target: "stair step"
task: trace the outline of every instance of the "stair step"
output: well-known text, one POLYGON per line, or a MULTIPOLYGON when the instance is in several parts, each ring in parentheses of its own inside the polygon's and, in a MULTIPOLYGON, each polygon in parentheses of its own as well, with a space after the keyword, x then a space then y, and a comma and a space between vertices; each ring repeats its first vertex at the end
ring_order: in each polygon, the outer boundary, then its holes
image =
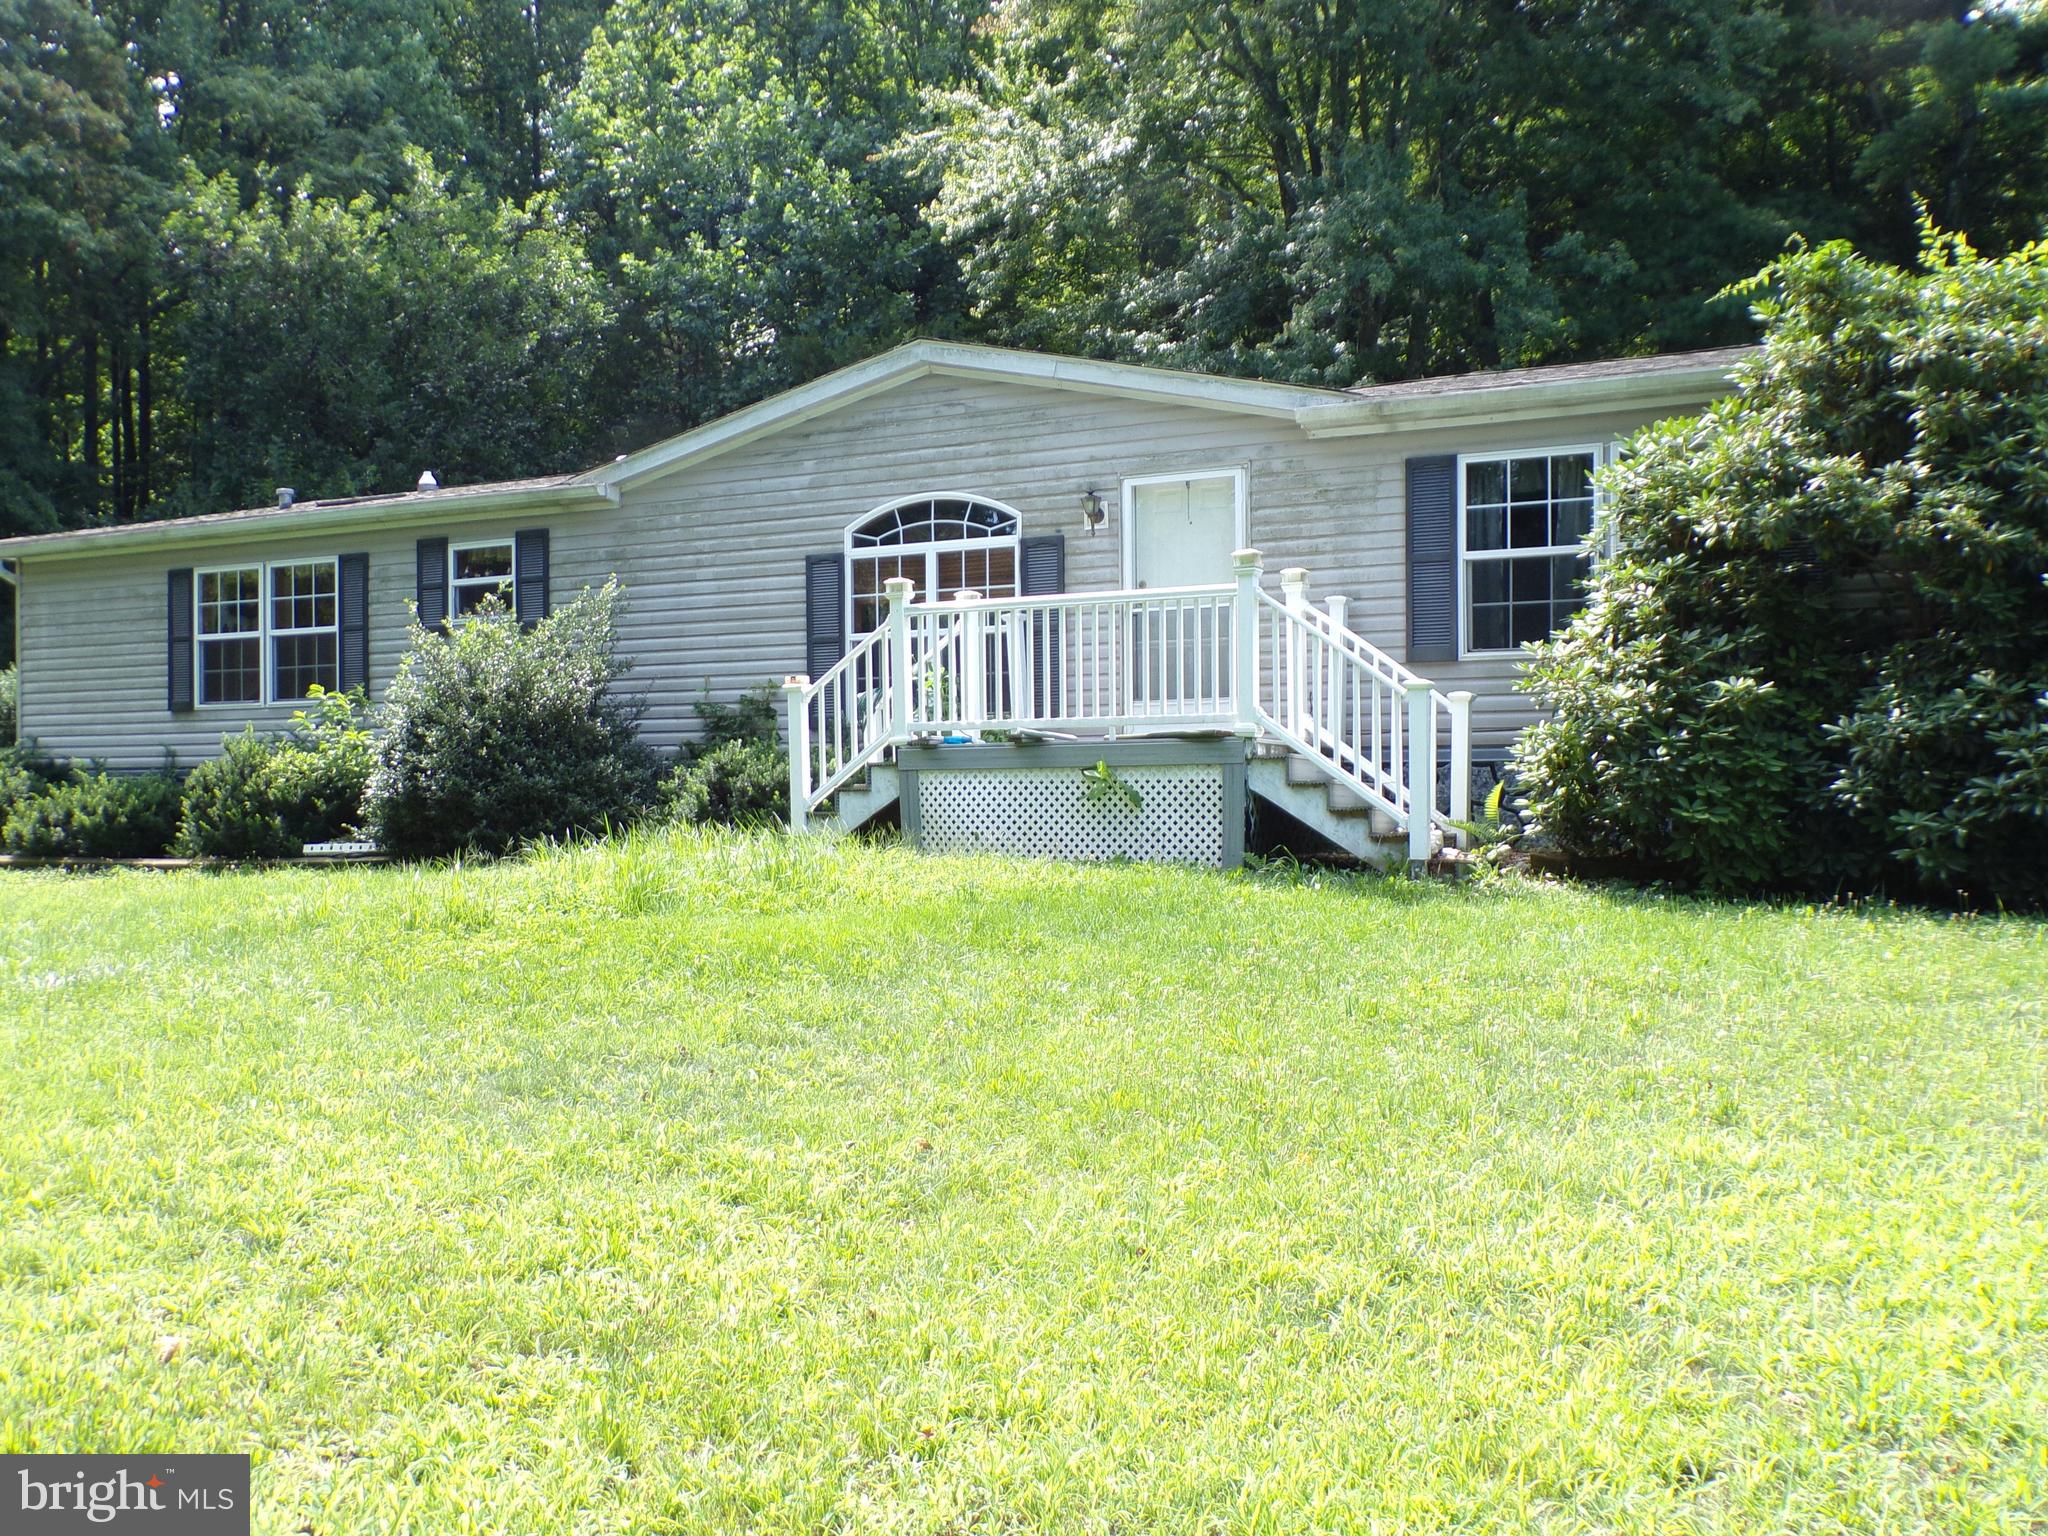
POLYGON ((1298 753, 1290 752, 1285 759, 1286 777, 1289 784, 1312 785, 1329 782, 1326 773, 1314 763, 1298 753))

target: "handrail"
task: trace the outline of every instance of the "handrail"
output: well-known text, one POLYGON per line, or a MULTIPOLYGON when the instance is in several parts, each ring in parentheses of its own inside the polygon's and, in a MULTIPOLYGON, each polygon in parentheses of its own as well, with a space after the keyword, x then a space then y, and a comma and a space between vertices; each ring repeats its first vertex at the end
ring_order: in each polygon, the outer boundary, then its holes
POLYGON ((805 830, 811 811, 904 738, 899 705, 908 671, 902 660, 908 633, 908 599, 914 585, 908 578, 893 578, 884 585, 889 605, 887 623, 859 639, 816 682, 799 675, 784 680, 790 764, 789 817, 792 830, 805 830))
POLYGON ((1274 632, 1271 671, 1273 708, 1260 707, 1261 724, 1330 776, 1388 814, 1408 832, 1411 861, 1428 858, 1432 827, 1462 843, 1470 813, 1470 730, 1472 694, 1459 689, 1446 693, 1348 627, 1343 620, 1345 599, 1331 598, 1327 612, 1307 602, 1307 572, 1294 567, 1282 573, 1282 598, 1259 590, 1259 607, 1274 632), (1440 714, 1448 719, 1449 770, 1440 797, 1437 776, 1440 714))
POLYGON ((914 603, 909 579, 890 579, 886 623, 860 639, 821 677, 787 679, 791 823, 799 831, 822 802, 886 752, 922 735, 1042 729, 1120 734, 1158 728, 1225 727, 1244 737, 1271 735, 1406 830, 1411 864, 1428 859, 1432 827, 1456 837, 1469 814, 1470 692, 1443 691, 1344 624, 1344 599, 1331 597, 1327 611, 1307 602, 1305 570, 1283 571, 1279 598, 1263 589, 1257 550, 1235 554, 1233 583, 1005 597, 964 592, 944 603, 914 603), (1449 717, 1450 770, 1444 795, 1438 793, 1439 716, 1449 717))
POLYGON ((912 613, 952 613, 956 612, 1006 610, 1022 607, 1039 608, 1063 608, 1083 606, 1113 598, 1137 598, 1147 600, 1230 597, 1236 589, 1228 583, 1162 587, 1144 587, 1120 591, 1090 591, 1022 596, 985 596, 978 593, 963 593, 942 603, 912 603, 912 613))

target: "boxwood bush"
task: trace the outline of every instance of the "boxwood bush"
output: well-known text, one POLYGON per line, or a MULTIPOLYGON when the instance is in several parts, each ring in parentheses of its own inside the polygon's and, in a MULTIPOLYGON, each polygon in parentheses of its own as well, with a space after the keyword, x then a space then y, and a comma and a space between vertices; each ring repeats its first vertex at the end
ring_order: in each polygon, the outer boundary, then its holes
POLYGON ((661 786, 661 808, 665 816, 692 823, 715 823, 744 826, 787 821, 789 806, 789 761, 773 738, 767 740, 729 739, 674 770, 661 786))
POLYGON ((1880 889, 2030 905, 2048 900, 2048 245, 2036 245, 1992 261, 1929 229, 1923 269, 1914 273, 1864 260, 1840 244, 1792 254, 1762 275, 1765 348, 1740 371, 1738 392, 1699 416, 1644 431, 1605 481, 1614 545, 1574 623, 1535 654, 1532 685, 1553 716, 1524 735, 1518 757, 1531 817, 1570 851, 1654 861, 1717 888, 1880 889))
POLYGON ((763 684, 725 705, 707 697, 696 706, 701 728, 698 740, 685 743, 678 753, 676 766, 660 786, 659 803, 663 816, 687 822, 756 825, 788 820, 788 764, 777 734, 779 695, 773 684, 763 684))
POLYGON ((87 768, 14 799, 0 825, 0 847, 15 855, 72 858, 142 858, 166 853, 176 826, 180 791, 176 778, 167 771, 125 775, 87 768))
POLYGON ((486 603, 449 633, 418 630, 383 705, 382 731, 364 804, 369 825, 386 849, 402 856, 432 856, 470 850, 502 854, 529 840, 588 832, 632 820, 651 802, 656 769, 653 755, 636 738, 642 703, 616 688, 628 668, 614 641, 621 593, 615 582, 586 593, 528 630, 495 601, 486 603))
POLYGON ((186 779, 177 842, 179 851, 188 855, 232 859, 288 858, 298 855, 305 844, 353 836, 363 818, 362 799, 375 752, 363 694, 316 694, 311 707, 295 713, 287 732, 261 736, 251 728, 223 740, 221 755, 195 767, 186 779))

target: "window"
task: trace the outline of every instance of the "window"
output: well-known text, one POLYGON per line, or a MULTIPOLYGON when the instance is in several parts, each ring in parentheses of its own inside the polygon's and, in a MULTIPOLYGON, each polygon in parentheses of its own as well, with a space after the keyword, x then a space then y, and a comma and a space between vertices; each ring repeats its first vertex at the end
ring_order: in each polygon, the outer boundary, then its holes
POLYGON ((333 560, 271 565, 271 617, 273 694, 277 699, 302 699, 316 686, 332 692, 338 687, 337 567, 333 560))
POLYGON ((916 496, 887 504, 870 513, 847 531, 847 559, 849 640, 879 627, 886 611, 885 583, 900 575, 915 582, 917 600, 942 601, 965 589, 991 596, 1015 596, 1018 591, 1019 515, 1012 509, 982 497, 956 494, 916 496))
POLYGON ((1585 447, 1510 455, 1468 456, 1459 460, 1460 544, 1464 617, 1463 654, 1512 652, 1528 642, 1544 640, 1582 605, 1589 558, 1585 544, 1595 519, 1594 471, 1602 459, 1599 448, 1585 447))
POLYGON ((497 595, 508 609, 514 604, 515 546, 511 540, 450 547, 451 612, 458 617, 470 613, 488 596, 497 595))
POLYGON ((262 702, 262 566, 198 571, 196 581, 199 704, 256 703, 262 702))
POLYGON ((205 705, 249 704, 305 698, 315 684, 330 691, 338 687, 338 567, 334 558, 203 570, 195 573, 197 672, 196 702, 205 705))

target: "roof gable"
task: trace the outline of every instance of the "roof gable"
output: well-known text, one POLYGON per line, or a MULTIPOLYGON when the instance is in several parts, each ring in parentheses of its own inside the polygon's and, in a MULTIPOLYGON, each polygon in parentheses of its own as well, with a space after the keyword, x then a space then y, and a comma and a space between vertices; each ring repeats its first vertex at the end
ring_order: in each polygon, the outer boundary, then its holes
POLYGON ((919 340, 839 370, 644 449, 578 477, 578 483, 618 490, 673 472, 911 382, 933 376, 1003 382, 1291 420, 1305 407, 1345 401, 1341 391, 1238 379, 981 345, 919 340))

